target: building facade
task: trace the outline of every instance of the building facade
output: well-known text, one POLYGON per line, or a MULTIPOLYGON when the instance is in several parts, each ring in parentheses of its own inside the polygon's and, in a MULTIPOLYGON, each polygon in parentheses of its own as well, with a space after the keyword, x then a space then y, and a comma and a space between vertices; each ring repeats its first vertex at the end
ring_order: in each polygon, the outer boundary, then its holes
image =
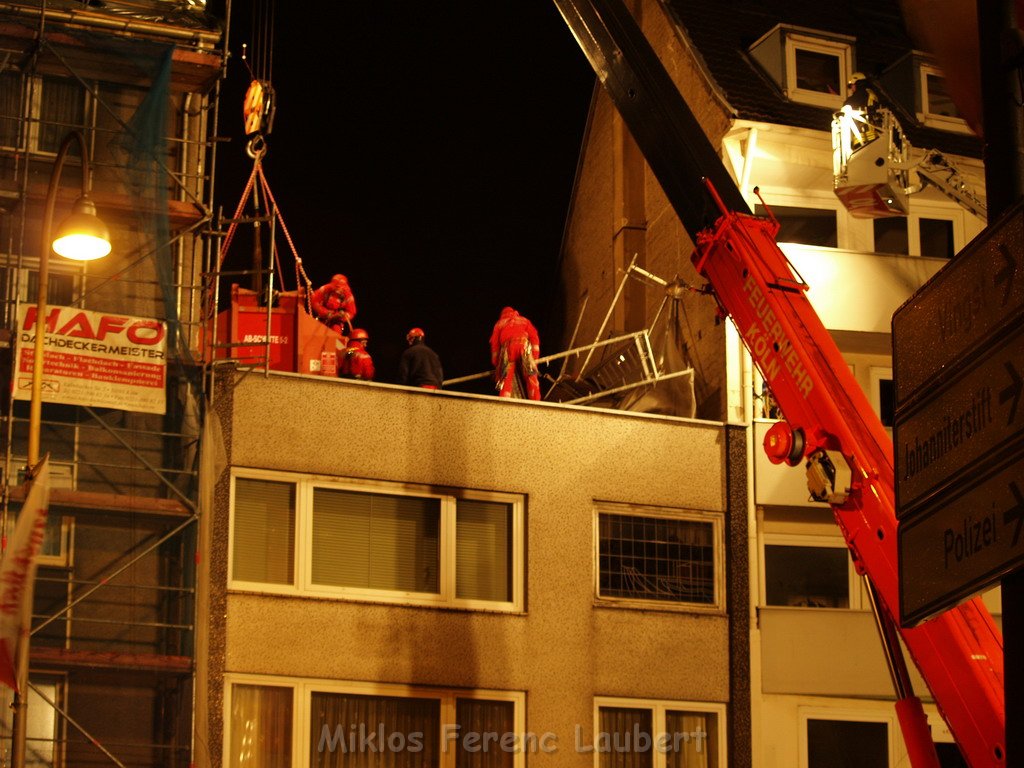
POLYGON ((719 423, 287 374, 256 375, 224 369, 216 391, 214 428, 205 445, 221 445, 205 468, 213 513, 202 528, 209 559, 209 643, 198 662, 207 670, 204 743, 211 764, 333 765, 356 759, 418 765, 606 765, 626 748, 654 764, 738 765, 750 761, 745 638, 746 556, 732 562, 735 542, 746 538, 744 442, 719 423), (344 439, 328 447, 310 431, 322 413, 339 411, 375 417, 347 420, 344 439), (643 744, 644 735, 669 738, 664 749, 643 744))

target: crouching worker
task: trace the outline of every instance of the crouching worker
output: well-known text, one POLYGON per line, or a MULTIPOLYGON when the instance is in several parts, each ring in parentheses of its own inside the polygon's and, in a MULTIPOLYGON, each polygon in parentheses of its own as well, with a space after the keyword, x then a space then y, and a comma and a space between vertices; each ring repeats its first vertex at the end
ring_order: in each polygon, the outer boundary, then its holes
POLYGON ((341 353, 341 358, 339 362, 339 377, 344 378, 349 378, 367 380, 373 380, 375 371, 372 359, 366 349, 369 339, 367 332, 363 329, 357 328, 352 330, 347 346, 341 353))

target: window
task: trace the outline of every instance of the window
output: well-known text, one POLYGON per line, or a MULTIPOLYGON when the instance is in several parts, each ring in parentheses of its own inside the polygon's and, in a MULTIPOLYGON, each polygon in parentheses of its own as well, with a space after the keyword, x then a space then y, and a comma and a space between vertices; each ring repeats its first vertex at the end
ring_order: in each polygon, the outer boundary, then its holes
MULTIPOLYGON (((14 310, 17 301, 22 305, 35 305, 38 294, 38 271, 34 269, 18 269, 14 267, 5 267, 0 262, 0 303, 2 303, 2 322, 11 326, 15 323, 14 310)), ((49 306, 73 306, 78 298, 78 278, 80 271, 67 271, 55 260, 51 260, 47 291, 47 302, 49 306)))
MULTIPOLYGON (((771 211, 781 226, 777 238, 777 242, 795 243, 823 247, 837 247, 838 239, 837 217, 835 209, 822 209, 771 205, 771 211)), ((759 216, 768 216, 768 211, 760 204, 756 204, 754 213, 759 216)))
POLYGON ((891 367, 869 366, 869 372, 870 382, 869 399, 875 411, 882 423, 890 432, 894 422, 894 410, 895 406, 892 376, 892 371, 891 367))
POLYGON ((19 128, 23 112, 21 100, 22 96, 22 77, 18 72, 8 70, 0 74, 0 146, 14 148, 19 147, 19 128))
POLYGON ((874 238, 874 252, 879 253, 898 255, 909 255, 909 242, 907 221, 906 217, 895 217, 877 218, 873 220, 874 238))
POLYGON ((761 605, 807 608, 833 608, 863 610, 869 606, 863 581, 855 570, 846 544, 841 536, 812 533, 787 533, 772 531, 764 534, 762 549, 763 571, 761 575, 763 586, 761 605))
POLYGON ((867 766, 874 768, 886 768, 890 765, 889 724, 885 722, 843 720, 808 718, 806 722, 807 768, 863 768, 867 766))
POLYGON ((951 259, 955 254, 953 222, 949 220, 922 218, 919 222, 920 255, 928 257, 947 259, 951 259))
POLYGON ((839 109, 846 97, 846 84, 852 72, 850 45, 796 34, 787 34, 786 39, 786 72, 787 94, 791 100, 814 105, 839 109))
MULTIPOLYGON (((74 79, 49 77, 23 77, 20 73, 8 71, 0 75, 0 146, 12 149, 24 148, 31 152, 56 153, 65 135, 72 129, 86 129, 88 93, 81 83, 74 79), (23 147, 19 124, 23 118, 27 118, 27 146, 23 147)), ((76 144, 69 151, 73 157, 79 151, 76 144)))
POLYGON ((725 744, 725 705, 704 703, 601 698, 596 700, 595 734, 591 745, 578 739, 577 749, 594 751, 598 768, 724 768, 727 764, 725 744))
POLYGON ((969 131, 946 87, 946 79, 940 70, 933 66, 921 63, 919 69, 919 85, 921 112, 919 116, 926 125, 937 128, 962 132, 969 131))
POLYGON ((598 505, 597 525, 598 569, 597 595, 600 600, 638 603, 649 607, 654 605, 723 610, 724 603, 722 583, 723 517, 720 513, 664 509, 603 503, 598 505))
POLYGON ((958 223, 952 218, 943 218, 912 214, 906 217, 879 218, 873 220, 874 242, 874 252, 898 255, 917 255, 934 258, 951 259, 958 250, 958 223))
POLYGON ((227 675, 226 765, 240 768, 254 766, 285 768, 298 765, 364 768, 383 766, 390 768, 522 768, 526 752, 551 751, 558 747, 554 735, 525 733, 525 694, 518 691, 454 690, 387 684, 349 683, 227 675))
POLYGON ((925 82, 924 95, 926 99, 926 113, 943 117, 951 117, 958 118, 959 114, 955 105, 946 88, 945 79, 942 75, 925 68, 923 74, 925 82))
POLYGON ((333 597, 504 610, 521 610, 524 498, 515 495, 356 481, 348 482, 267 474, 235 476, 232 507, 232 587, 333 597))
MULTIPOLYGON (((50 674, 37 674, 33 672, 29 680, 33 687, 29 688, 27 705, 25 768, 49 768, 63 764, 62 744, 66 736, 66 721, 49 702, 53 702, 58 707, 65 707, 66 678, 62 675, 50 674)), ((0 699, 0 733, 9 743, 13 725, 12 718, 13 692, 5 687, 0 699)))
MULTIPOLYGON (((61 513, 51 505, 48 512, 44 534, 36 560, 38 566, 61 567, 70 567, 72 563, 74 525, 75 521, 74 516, 61 513)), ((68 464, 50 462, 50 489, 71 489, 75 488, 74 467, 68 464)), ((16 458, 14 462, 18 468, 18 484, 24 484, 27 480, 27 476, 24 468, 27 464, 27 458, 16 458)), ((13 532, 16 521, 16 516, 8 521, 8 537, 13 532)))
POLYGON ((846 546, 841 542, 836 542, 834 546, 817 546, 805 544, 771 543, 767 540, 764 547, 765 581, 765 604, 771 606, 826 608, 849 608, 851 592, 849 558, 846 546))

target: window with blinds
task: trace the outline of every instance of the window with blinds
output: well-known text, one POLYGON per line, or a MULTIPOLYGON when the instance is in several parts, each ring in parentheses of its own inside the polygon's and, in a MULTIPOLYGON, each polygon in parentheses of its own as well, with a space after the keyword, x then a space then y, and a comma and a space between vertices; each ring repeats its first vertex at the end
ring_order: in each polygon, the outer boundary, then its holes
POLYGON ((477 600, 504 602, 512 600, 511 565, 512 549, 512 506, 506 503, 461 499, 456 502, 456 593, 459 598, 477 600))
POLYGON ((327 482, 314 478, 286 479, 236 476, 234 494, 232 587, 243 589, 265 589, 349 598, 501 610, 520 610, 522 603, 523 520, 524 506, 522 496, 455 489, 442 489, 383 483, 327 482))
POLYGON ((430 593, 439 593, 440 499, 390 495, 320 488, 314 488, 313 495, 312 583, 319 585, 430 593))
POLYGON ((248 478, 236 478, 233 517, 233 550, 232 577, 237 581, 287 585, 294 584, 295 518, 295 484, 248 478))

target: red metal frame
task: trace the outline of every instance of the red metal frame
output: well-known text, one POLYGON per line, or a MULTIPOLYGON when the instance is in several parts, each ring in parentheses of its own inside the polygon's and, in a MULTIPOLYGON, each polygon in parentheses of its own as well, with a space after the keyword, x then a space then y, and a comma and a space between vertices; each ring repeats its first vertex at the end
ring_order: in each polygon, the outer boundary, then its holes
MULTIPOLYGON (((899 627, 899 591, 892 442, 806 296, 806 285, 799 279, 776 242, 777 222, 727 210, 709 182, 705 184, 723 214, 712 227, 700 232, 692 259, 699 273, 709 281, 722 310, 733 319, 740 335, 778 403, 791 429, 805 437, 804 451, 789 462, 794 464, 818 450, 839 451, 851 468, 853 481, 847 500, 831 506, 859 571, 869 576, 888 615, 922 675, 971 768, 1006 765, 1002 636, 981 600, 977 597, 914 628, 899 627)), ((912 696, 896 705, 910 755, 934 755, 934 748, 921 742, 923 712, 912 696)), ((930 764, 922 756, 913 765, 930 764)))

